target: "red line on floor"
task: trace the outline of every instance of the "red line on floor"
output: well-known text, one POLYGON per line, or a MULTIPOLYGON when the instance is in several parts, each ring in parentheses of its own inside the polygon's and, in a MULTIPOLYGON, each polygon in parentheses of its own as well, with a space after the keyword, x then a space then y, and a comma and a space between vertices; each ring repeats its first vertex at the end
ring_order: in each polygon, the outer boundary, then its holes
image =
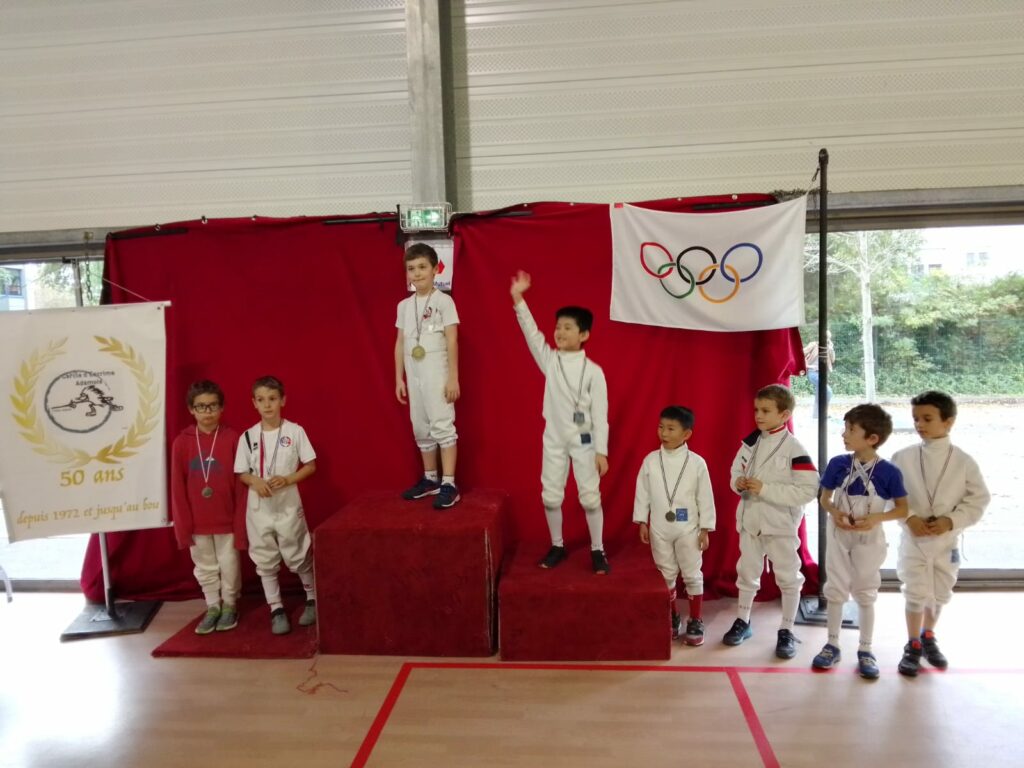
POLYGON ((406 662, 401 667, 392 686, 384 700, 379 711, 367 733, 361 746, 351 764, 351 768, 363 768, 376 744, 379 737, 406 683, 413 667, 410 663, 406 662))
POLYGON ((729 670, 727 674, 756 746, 766 768, 779 768, 780 764, 775 756, 770 744, 757 715, 756 711, 737 670, 729 670))

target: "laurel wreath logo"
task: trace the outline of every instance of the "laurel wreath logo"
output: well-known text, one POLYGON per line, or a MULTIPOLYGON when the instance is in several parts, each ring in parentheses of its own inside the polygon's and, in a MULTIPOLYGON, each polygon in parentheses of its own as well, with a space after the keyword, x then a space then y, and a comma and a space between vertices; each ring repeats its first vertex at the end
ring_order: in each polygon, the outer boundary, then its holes
POLYGON ((69 465, 74 468, 82 467, 93 461, 108 464, 116 464, 136 454, 139 448, 147 442, 159 419, 159 387, 155 384, 153 371, 133 348, 114 338, 94 336, 99 345, 99 351, 109 354, 123 363, 133 375, 138 390, 139 406, 135 419, 126 434, 113 443, 104 446, 95 454, 67 446, 47 434, 38 416, 35 404, 36 388, 39 376, 48 364, 65 353, 66 338, 50 342, 44 351, 35 351, 22 364, 13 382, 14 394, 9 397, 14 408, 13 418, 21 428, 21 436, 32 446, 32 450, 54 463, 69 465))

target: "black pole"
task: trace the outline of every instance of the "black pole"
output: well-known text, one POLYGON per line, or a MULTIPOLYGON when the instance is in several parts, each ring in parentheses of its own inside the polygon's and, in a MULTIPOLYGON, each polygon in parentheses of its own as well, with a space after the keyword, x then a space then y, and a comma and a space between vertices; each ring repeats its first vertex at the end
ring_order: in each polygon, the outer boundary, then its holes
MULTIPOLYGON (((819 152, 820 185, 819 198, 819 270, 818 293, 819 302, 818 313, 818 395, 816 404, 818 415, 818 469, 822 472, 828 461, 827 430, 827 393, 829 368, 828 347, 827 242, 828 226, 827 187, 827 170, 829 157, 827 149, 823 148, 819 152)), ((824 595, 827 533, 827 514, 818 497, 818 527, 819 611, 827 609, 827 600, 824 595)))

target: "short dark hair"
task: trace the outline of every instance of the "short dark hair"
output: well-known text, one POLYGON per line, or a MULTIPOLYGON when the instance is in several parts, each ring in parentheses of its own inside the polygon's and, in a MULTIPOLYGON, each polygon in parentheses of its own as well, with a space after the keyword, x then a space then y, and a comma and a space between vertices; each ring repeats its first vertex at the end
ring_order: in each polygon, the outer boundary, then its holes
POLYGON ((556 321, 562 318, 568 318, 574 320, 582 333, 591 331, 593 324, 593 314, 590 310, 583 307, 570 305, 559 308, 555 313, 556 321))
POLYGON ((407 263, 417 258, 426 258, 434 268, 438 265, 439 261, 438 255, 434 248, 427 244, 422 242, 417 242, 407 248, 404 255, 404 261, 407 263))
POLYGON ((893 431, 893 424, 890 415, 882 408, 875 404, 859 404, 844 414, 844 421, 850 424, 861 427, 864 431, 866 436, 874 435, 878 437, 876 448, 884 444, 893 431))
POLYGON ((262 387, 278 391, 282 398, 286 395, 283 383, 276 377, 267 375, 256 379, 252 386, 252 393, 255 397, 256 390, 262 387))
POLYGON ((755 400, 759 399, 770 400, 774 402, 780 412, 785 411, 794 411, 796 404, 795 397, 789 388, 778 384, 773 384, 760 388, 755 395, 755 400))
POLYGON ((668 419, 677 421, 685 429, 692 430, 693 428, 695 419, 692 410, 683 406, 675 405, 669 405, 662 410, 660 414, 660 419, 668 419))
POLYGON ((911 406, 931 405, 937 408, 943 421, 949 420, 957 415, 957 406, 952 396, 940 391, 930 390, 922 393, 916 396, 911 399, 911 406))
POLYGON ((216 395, 220 406, 224 406, 224 395, 222 389, 215 382, 208 380, 200 380, 191 384, 188 389, 186 399, 187 405, 190 410, 193 407, 195 398, 200 395, 207 394, 216 395))

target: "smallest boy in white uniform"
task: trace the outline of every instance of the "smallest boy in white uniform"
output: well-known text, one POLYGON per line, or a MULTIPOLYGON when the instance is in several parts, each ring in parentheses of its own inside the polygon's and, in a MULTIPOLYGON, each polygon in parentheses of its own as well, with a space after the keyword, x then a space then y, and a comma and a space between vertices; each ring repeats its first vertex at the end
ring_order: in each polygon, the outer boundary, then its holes
POLYGON ((896 466, 878 457, 877 450, 892 433, 892 419, 879 405, 861 404, 845 413, 844 447, 853 452, 831 458, 822 479, 820 499, 822 506, 830 515, 827 532, 828 553, 824 594, 828 602, 827 617, 828 641, 812 662, 813 669, 830 670, 841 658, 839 642, 844 604, 852 595, 858 606, 860 630, 858 654, 858 671, 863 679, 876 679, 880 673, 871 647, 875 615, 874 609, 881 580, 880 569, 886 557, 887 547, 882 522, 906 517, 908 507, 902 475, 896 466))
POLYGON ((300 577, 306 596, 306 604, 298 623, 303 627, 316 623, 315 597, 311 541, 297 485, 316 471, 316 455, 302 427, 282 418, 281 411, 285 403, 284 385, 276 377, 268 376, 256 380, 252 388, 254 405, 262 420, 241 435, 236 453, 234 469, 248 489, 246 524, 250 556, 256 566, 271 613, 272 634, 287 634, 291 629, 288 617, 284 610, 278 577, 281 562, 300 577))
POLYGON ((670 595, 673 637, 680 636, 681 618, 676 608, 676 586, 678 575, 682 572, 689 603, 689 615, 683 640, 687 645, 698 646, 704 643, 704 625, 702 619, 703 576, 702 571, 702 553, 709 547, 709 533, 715 529, 716 514, 711 484, 705 460, 690 450, 686 443, 693 433, 694 413, 686 407, 672 405, 662 410, 657 432, 662 446, 645 457, 637 478, 633 515, 642 543, 650 544, 654 561, 665 579, 670 595))
POLYGON ((599 482, 608 469, 608 406, 607 385, 603 370, 588 358, 582 346, 590 339, 593 316, 589 309, 573 306, 563 307, 556 311, 555 349, 550 348, 538 327, 522 295, 531 287, 531 276, 521 269, 512 280, 510 291, 518 321, 531 354, 545 376, 543 411, 545 422, 542 457, 542 500, 553 546, 537 565, 546 569, 554 568, 567 557, 562 534, 562 505, 570 461, 591 539, 591 557, 593 572, 598 575, 609 575, 610 567, 603 548, 603 518, 599 482))
POLYGON ((957 415, 956 403, 947 393, 927 391, 911 399, 914 426, 923 442, 896 452, 891 461, 902 471, 909 498, 909 513, 906 519, 897 559, 897 572, 906 602, 906 623, 909 639, 898 667, 899 673, 912 678, 918 674, 922 655, 936 668, 947 669, 948 661, 938 646, 934 631, 942 606, 950 601, 960 566, 959 542, 964 529, 979 522, 990 500, 990 495, 977 463, 961 449, 952 445, 949 436, 957 415))
POLYGON ((435 494, 434 509, 450 508, 461 499, 455 480, 457 449, 454 402, 460 397, 458 373, 458 335, 459 318, 451 296, 433 287, 438 268, 437 252, 426 243, 414 243, 405 252, 406 277, 415 292, 398 303, 396 325, 398 329, 395 349, 396 397, 401 404, 409 404, 413 433, 423 461, 424 475, 416 484, 401 494, 409 501, 435 494), (438 450, 441 458, 442 476, 438 478, 438 450))

